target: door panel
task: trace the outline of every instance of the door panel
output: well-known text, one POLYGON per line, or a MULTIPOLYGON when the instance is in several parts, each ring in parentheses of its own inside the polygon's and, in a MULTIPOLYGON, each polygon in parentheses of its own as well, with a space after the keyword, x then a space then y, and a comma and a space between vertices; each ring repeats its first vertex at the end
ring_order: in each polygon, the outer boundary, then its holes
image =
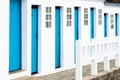
POLYGON ((90 11, 91 14, 90 15, 91 22, 89 23, 91 24, 90 31, 90 37, 91 39, 94 38, 94 20, 95 22, 94 18, 95 14, 94 13, 94 8, 91 8, 90 11))
POLYGON ((107 37, 107 15, 108 14, 104 13, 104 37, 107 37))
POLYGON ((32 6, 32 66, 31 64, 32 68, 32 74, 37 73, 38 69, 38 7, 36 6, 32 6))
POLYGON ((10 0, 10 21, 9 36, 9 69, 10 73, 12 71, 20 70, 22 65, 21 62, 21 55, 22 57, 21 50, 21 0, 10 0))
POLYGON ((59 68, 60 66, 60 56, 61 50, 60 52, 61 48, 60 50, 61 43, 60 38, 61 40, 60 27, 61 26, 60 23, 61 19, 60 14, 60 7, 56 7, 55 14, 55 22, 56 20, 55 25, 56 25, 55 28, 55 68, 59 68))
POLYGON ((115 36, 118 36, 118 14, 115 14, 115 36))

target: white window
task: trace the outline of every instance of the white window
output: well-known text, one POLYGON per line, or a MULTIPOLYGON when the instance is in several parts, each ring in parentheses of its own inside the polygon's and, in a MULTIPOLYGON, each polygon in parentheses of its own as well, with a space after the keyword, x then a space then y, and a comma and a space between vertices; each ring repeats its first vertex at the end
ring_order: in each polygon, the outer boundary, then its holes
POLYGON ((46 22, 46 26, 47 28, 51 27, 51 22, 46 22))
POLYGON ((111 29, 115 28, 114 27, 114 19, 113 14, 110 15, 111 21, 110 19, 111 25, 111 29))
POLYGON ((46 20, 51 20, 51 14, 46 14, 46 20))
POLYGON ((99 9, 98 12, 98 24, 101 25, 102 25, 102 9, 99 9))
POLYGON ((52 10, 51 7, 46 7, 46 21, 45 25, 46 23, 46 28, 50 28, 52 24, 50 23, 52 23, 51 19, 52 21, 52 13, 51 15, 52 10))
POLYGON ((84 8, 84 25, 88 25, 88 8, 84 8))
POLYGON ((46 13, 51 13, 51 7, 46 7, 46 13))
POLYGON ((67 8, 67 25, 69 28, 72 24, 72 9, 71 8, 67 8))

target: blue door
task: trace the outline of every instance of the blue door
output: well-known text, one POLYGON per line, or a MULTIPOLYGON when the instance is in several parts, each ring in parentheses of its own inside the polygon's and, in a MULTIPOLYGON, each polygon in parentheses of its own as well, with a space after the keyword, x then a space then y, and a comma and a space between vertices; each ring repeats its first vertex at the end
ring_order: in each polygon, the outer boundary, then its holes
POLYGON ((78 7, 75 7, 74 16, 74 61, 76 64, 76 39, 77 41, 79 37, 79 33, 78 22, 78 16, 79 18, 78 13, 79 15, 78 11, 78 7))
POLYGON ((32 67, 32 71, 31 69, 32 73, 32 74, 37 73, 38 69, 38 7, 36 6, 32 6, 32 56, 31 54, 32 58, 31 56, 32 60, 32 66, 31 64, 32 67))
POLYGON ((115 14, 115 36, 118 36, 118 14, 115 14))
POLYGON ((104 13, 104 37, 107 37, 107 15, 108 14, 104 13))
POLYGON ((90 11, 90 37, 91 39, 94 38, 94 14, 95 16, 94 12, 94 8, 91 8, 90 11))
POLYGON ((60 50, 61 42, 60 44, 61 40, 60 42, 61 37, 60 32, 60 25, 61 27, 60 23, 61 19, 60 14, 60 7, 56 7, 55 12, 55 68, 59 68, 60 66, 60 58, 61 48, 60 50))
POLYGON ((22 57, 21 52, 21 0, 10 0, 10 21, 9 36, 9 70, 10 72, 18 70, 21 70, 21 65, 22 67, 21 62, 21 55, 22 57))

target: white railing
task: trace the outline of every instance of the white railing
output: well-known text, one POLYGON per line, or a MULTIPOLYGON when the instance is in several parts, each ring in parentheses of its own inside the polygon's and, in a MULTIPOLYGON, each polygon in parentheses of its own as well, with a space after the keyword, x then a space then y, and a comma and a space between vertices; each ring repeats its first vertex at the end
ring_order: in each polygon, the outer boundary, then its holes
POLYGON ((91 66, 91 75, 97 75, 97 64, 98 62, 102 62, 103 60, 104 64, 104 71, 109 71, 110 65, 110 60, 115 59, 115 65, 116 67, 120 67, 120 61, 119 46, 120 42, 119 40, 120 38, 119 37, 116 37, 112 38, 104 38, 104 39, 100 41, 99 39, 99 41, 96 39, 92 39, 91 41, 87 42, 84 41, 86 40, 80 40, 76 41, 76 50, 77 48, 76 53, 77 51, 76 57, 77 55, 76 64, 76 80, 82 80, 82 66, 84 66, 90 64, 91 66))

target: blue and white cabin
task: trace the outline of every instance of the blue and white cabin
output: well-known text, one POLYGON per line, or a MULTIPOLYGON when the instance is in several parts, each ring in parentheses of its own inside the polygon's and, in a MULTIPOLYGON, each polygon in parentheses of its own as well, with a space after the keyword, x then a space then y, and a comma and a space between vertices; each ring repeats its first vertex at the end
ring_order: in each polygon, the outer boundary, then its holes
POLYGON ((110 3, 105 2, 102 0, 90 1, 92 0, 70 0, 72 1, 64 0, 49 0, 45 1, 39 0, 0 0, 0 45, 0 64, 1 62, 0 69, 0 80, 9 80, 14 78, 23 76, 28 75, 45 75, 58 72, 63 70, 67 70, 73 68, 75 68, 76 58, 76 40, 81 39, 79 40, 89 41, 95 38, 99 39, 101 42, 103 38, 110 37, 116 37, 120 35, 120 26, 119 22, 120 18, 120 4, 110 3))

